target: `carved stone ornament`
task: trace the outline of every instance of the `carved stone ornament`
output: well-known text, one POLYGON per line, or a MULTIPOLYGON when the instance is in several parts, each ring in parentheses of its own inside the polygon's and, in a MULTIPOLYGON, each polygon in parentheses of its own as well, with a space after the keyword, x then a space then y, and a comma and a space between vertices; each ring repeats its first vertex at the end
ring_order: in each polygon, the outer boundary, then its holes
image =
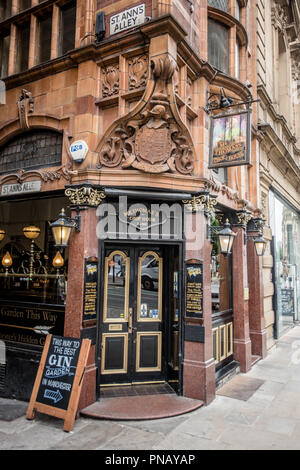
POLYGON ((134 90, 146 86, 147 79, 148 73, 148 57, 145 55, 141 56, 135 57, 128 61, 128 70, 129 82, 128 86, 129 90, 134 90))
POLYGON ((25 89, 23 89, 20 97, 18 102, 17 102, 19 118, 20 120, 20 127, 24 130, 29 129, 28 114, 33 113, 34 107, 34 101, 32 95, 33 94, 25 89))
POLYGON ((194 153, 191 136, 181 120, 175 103, 172 79, 176 64, 167 57, 155 59, 151 62, 152 78, 148 82, 144 97, 149 97, 140 101, 137 107, 126 116, 120 119, 110 127, 100 144, 99 153, 99 161, 100 167, 115 168, 133 168, 144 172, 153 173, 173 172, 187 175, 193 172, 194 153))
POLYGON ((206 195, 201 195, 197 196, 193 196, 193 198, 188 200, 184 200, 182 201, 185 206, 187 210, 187 211, 195 213, 204 210, 204 205, 206 201, 206 195))
POLYGON ((246 227, 248 223, 251 220, 252 216, 253 215, 245 210, 242 211, 237 213, 238 221, 238 225, 242 225, 242 226, 246 227))
POLYGON ((195 212, 199 212, 203 210, 208 214, 212 213, 214 209, 217 204, 217 201, 215 197, 211 197, 210 195, 206 194, 202 194, 197 196, 195 195, 192 199, 188 200, 184 200, 182 201, 185 205, 187 211, 195 213, 195 212))
POLYGON ((69 199, 72 205, 79 206, 85 206, 98 207, 103 200, 106 196, 102 190, 93 188, 90 186, 80 186, 82 187, 70 188, 66 188, 65 194, 69 199))
POLYGON ((103 80, 102 85, 102 95, 105 99, 105 97, 109 97, 113 95, 118 94, 119 90, 119 67, 118 63, 113 65, 109 65, 102 69, 103 80))

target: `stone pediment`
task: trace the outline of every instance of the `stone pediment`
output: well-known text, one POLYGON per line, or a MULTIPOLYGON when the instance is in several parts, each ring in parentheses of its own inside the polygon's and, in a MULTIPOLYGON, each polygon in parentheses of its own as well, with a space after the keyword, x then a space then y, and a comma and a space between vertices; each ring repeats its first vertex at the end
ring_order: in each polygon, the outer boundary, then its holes
POLYGON ((182 121, 176 106, 173 85, 172 81, 176 65, 168 55, 151 60, 151 76, 148 81, 144 96, 132 112, 113 123, 103 137, 98 147, 99 162, 99 168, 121 169, 134 169, 150 173, 160 173, 169 172, 189 175, 193 173, 194 163, 194 150, 190 133, 182 121))

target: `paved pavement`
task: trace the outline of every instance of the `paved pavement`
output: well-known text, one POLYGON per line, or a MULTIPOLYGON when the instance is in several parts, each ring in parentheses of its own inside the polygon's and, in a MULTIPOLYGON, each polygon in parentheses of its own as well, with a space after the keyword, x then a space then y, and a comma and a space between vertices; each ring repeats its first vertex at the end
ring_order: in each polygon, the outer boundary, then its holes
MULTIPOLYGON (((64 433, 62 421, 54 418, 39 414, 35 421, 27 421, 24 415, 9 422, 0 420, 0 449, 5 450, 137 450, 257 450, 300 450, 300 326, 296 326, 278 341, 276 347, 268 357, 254 365, 250 372, 239 376, 240 381, 245 377, 247 383, 252 377, 254 383, 260 385, 247 394, 230 394, 230 387, 219 390, 217 397, 211 404, 186 415, 159 420, 128 422, 95 420, 81 417, 77 420, 71 433, 64 433)), ((0 405, 21 405, 18 401, 0 399, 0 405)))

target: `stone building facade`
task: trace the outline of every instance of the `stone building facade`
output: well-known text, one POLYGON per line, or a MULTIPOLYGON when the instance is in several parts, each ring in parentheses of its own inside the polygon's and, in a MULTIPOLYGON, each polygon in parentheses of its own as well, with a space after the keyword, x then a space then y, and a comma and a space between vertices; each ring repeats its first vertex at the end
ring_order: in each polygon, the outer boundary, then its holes
POLYGON ((259 181, 259 153, 264 129, 258 129, 257 84, 256 12, 250 1, 242 0, 147 0, 133 3, 126 0, 62 0, 0 2, 1 77, 6 89, 5 104, 0 105, 0 215, 2 270, 1 277, 1 340, 6 343, 7 357, 2 394, 28 400, 46 332, 73 337, 90 338, 92 343, 80 404, 81 408, 95 401, 112 385, 167 382, 178 394, 208 403, 212 401, 217 387, 229 373, 249 371, 254 361, 266 355, 267 349, 264 310, 262 258, 256 255, 253 241, 260 233, 262 211, 259 181), (49 226, 62 210, 80 225, 59 257, 49 226), (218 234, 227 227, 227 219, 235 236, 230 256, 221 255, 218 234), (213 124, 220 135, 213 166, 211 159, 214 155, 213 124), (80 160, 74 157, 79 150, 80 160))
POLYGON ((300 60, 299 28, 300 24, 300 3, 284 1, 256 1, 257 15, 256 25, 257 33, 257 94, 260 99, 258 114, 259 146, 261 205, 266 223, 264 234, 269 243, 263 260, 264 268, 264 307, 268 349, 275 345, 275 339, 279 337, 285 329, 299 319, 299 229, 300 148, 299 144, 300 130, 299 118, 300 100, 299 64, 300 60))

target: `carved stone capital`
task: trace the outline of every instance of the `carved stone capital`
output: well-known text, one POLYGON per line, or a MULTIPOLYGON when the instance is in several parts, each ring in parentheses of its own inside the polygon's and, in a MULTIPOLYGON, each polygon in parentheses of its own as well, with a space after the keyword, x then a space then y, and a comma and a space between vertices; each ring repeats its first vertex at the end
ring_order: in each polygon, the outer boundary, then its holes
POLYGON ((244 210, 240 212, 237 212, 237 225, 241 225, 245 228, 246 228, 248 223, 251 219, 252 218, 252 214, 249 212, 245 210, 244 210))
POLYGON ((92 186, 84 185, 85 186, 73 187, 69 187, 65 190, 65 194, 69 199, 73 206, 81 206, 98 207, 101 203, 106 197, 105 192, 101 189, 93 188, 92 186))
POLYGON ((182 201, 185 206, 187 211, 190 212, 195 213, 204 210, 206 201, 206 195, 200 195, 196 196, 196 195, 191 198, 193 199, 184 200, 182 201))

